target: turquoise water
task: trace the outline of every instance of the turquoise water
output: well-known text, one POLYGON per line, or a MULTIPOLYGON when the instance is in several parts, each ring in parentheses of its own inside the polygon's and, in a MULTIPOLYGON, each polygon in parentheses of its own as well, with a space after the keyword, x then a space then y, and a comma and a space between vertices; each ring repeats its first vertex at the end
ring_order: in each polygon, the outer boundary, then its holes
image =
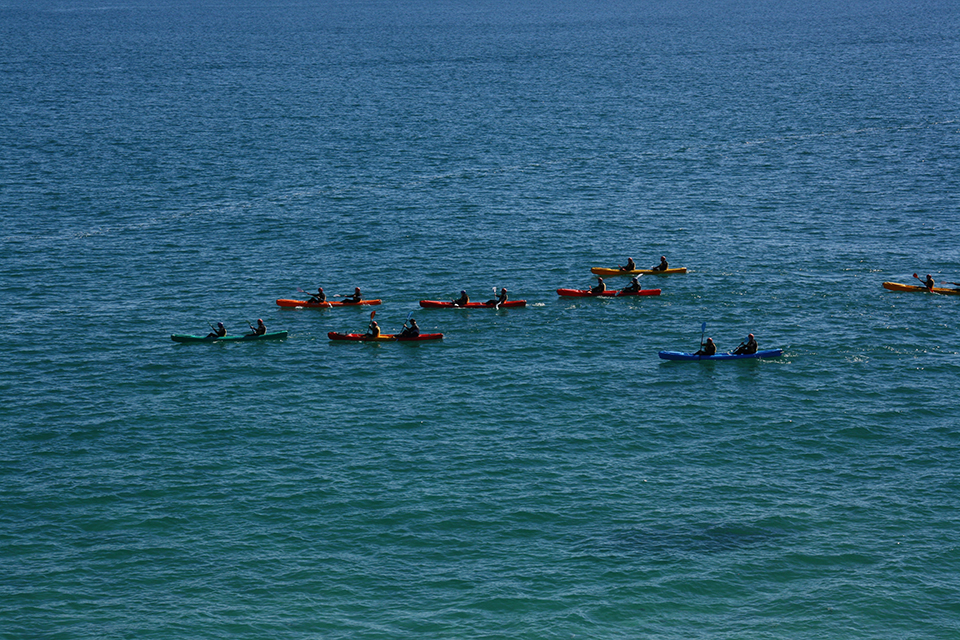
POLYGON ((958 330, 959 297, 887 292, 882 281, 913 282, 912 273, 960 282, 960 7, 948 2, 744 3, 560 2, 87 2, 0 3, 0 326, 8 338, 0 376, 0 638, 956 638, 960 633, 958 330), (396 331, 413 310, 423 330, 444 332, 442 343, 330 344, 327 331, 364 331, 371 309, 280 309, 274 300, 317 288, 383 299, 375 317, 386 332, 396 331), (661 254, 690 273, 640 280, 663 295, 630 299, 559 299, 556 288, 591 286, 590 266, 655 265, 661 254), (777 361, 661 362, 658 350, 696 350, 702 325, 725 351, 753 332, 762 347, 786 350, 777 361), (178 345, 170 333, 205 333, 218 320, 236 334, 258 319, 290 336, 282 342, 178 345), (419 310, 419 299, 488 298, 502 285, 529 305, 522 309, 419 310))

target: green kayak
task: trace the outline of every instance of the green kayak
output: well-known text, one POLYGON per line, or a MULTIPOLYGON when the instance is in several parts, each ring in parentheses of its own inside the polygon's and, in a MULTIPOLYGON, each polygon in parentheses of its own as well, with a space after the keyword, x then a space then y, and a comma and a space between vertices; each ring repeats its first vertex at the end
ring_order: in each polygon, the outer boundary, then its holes
POLYGON ((229 335, 221 337, 212 337, 195 335, 179 334, 175 334, 171 335, 171 339, 176 342, 184 343, 201 342, 249 341, 280 339, 284 339, 288 336, 288 331, 279 331, 266 333, 262 335, 229 335))

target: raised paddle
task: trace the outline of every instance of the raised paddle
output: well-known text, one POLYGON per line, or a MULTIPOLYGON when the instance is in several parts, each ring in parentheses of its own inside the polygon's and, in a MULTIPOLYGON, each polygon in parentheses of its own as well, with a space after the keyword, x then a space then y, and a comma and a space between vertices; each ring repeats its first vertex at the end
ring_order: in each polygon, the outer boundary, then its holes
POLYGON ((917 279, 922 283, 925 288, 929 288, 925 280, 919 277, 917 273, 913 273, 913 277, 917 279))
POLYGON ((703 339, 704 333, 705 335, 706 322, 704 321, 701 328, 702 330, 701 340, 700 345, 701 349, 702 349, 704 345, 703 339))

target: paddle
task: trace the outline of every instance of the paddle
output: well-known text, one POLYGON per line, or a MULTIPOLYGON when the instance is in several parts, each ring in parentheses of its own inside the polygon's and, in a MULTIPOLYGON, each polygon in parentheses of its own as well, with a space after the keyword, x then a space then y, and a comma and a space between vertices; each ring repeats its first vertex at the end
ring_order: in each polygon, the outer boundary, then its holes
POLYGON ((500 299, 498 295, 497 294, 497 287, 495 286, 494 285, 493 290, 494 294, 497 299, 497 301, 495 305, 494 306, 495 310, 499 310, 500 303, 500 299))
POLYGON ((705 333, 706 323, 704 320, 701 327, 702 331, 701 337, 700 348, 702 349, 704 345, 703 338, 705 333))

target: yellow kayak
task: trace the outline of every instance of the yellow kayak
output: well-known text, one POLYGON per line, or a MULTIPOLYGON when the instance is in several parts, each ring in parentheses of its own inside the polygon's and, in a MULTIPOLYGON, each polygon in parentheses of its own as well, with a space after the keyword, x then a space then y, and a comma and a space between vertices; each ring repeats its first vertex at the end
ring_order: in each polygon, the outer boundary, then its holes
POLYGON ((596 275, 607 277, 608 276, 623 276, 646 275, 660 275, 679 274, 687 272, 687 268, 683 267, 677 268, 670 268, 660 271, 652 269, 644 269, 622 270, 618 268, 608 268, 597 267, 591 268, 591 272, 596 275))
POLYGON ((882 286, 886 289, 893 291, 908 292, 924 292, 931 291, 934 293, 949 295, 960 295, 960 289, 956 289, 941 287, 934 287, 929 290, 924 286, 911 285, 892 282, 883 282, 882 286))

